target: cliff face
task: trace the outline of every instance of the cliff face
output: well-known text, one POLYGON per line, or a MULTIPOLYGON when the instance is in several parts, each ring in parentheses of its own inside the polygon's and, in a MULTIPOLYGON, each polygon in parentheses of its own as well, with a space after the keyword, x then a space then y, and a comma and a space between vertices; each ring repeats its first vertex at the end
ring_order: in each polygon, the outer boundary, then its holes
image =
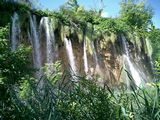
POLYGON ((72 28, 64 26, 54 19, 46 17, 37 17, 29 13, 22 19, 22 16, 17 13, 16 12, 17 16, 12 16, 12 28, 11 36, 12 46, 17 46, 17 44, 24 43, 32 46, 32 59, 34 67, 39 68, 43 67, 46 63, 50 64, 55 61, 60 60, 61 61, 63 70, 67 69, 77 74, 82 75, 86 75, 90 79, 94 78, 98 78, 97 81, 100 85, 114 85, 116 86, 122 83, 130 85, 129 77, 127 76, 132 76, 133 79, 138 79, 139 81, 134 80, 134 84, 137 85, 143 84, 145 82, 152 80, 152 71, 150 58, 149 53, 149 49, 147 45, 147 40, 143 38, 139 38, 134 36, 127 33, 120 33, 116 34, 114 33, 106 34, 105 36, 93 37, 93 33, 86 30, 85 32, 73 27, 72 28), (16 29, 20 29, 19 33, 16 29), (17 39, 12 38, 19 38, 17 43, 17 39), (20 25, 20 28, 16 27, 20 25))

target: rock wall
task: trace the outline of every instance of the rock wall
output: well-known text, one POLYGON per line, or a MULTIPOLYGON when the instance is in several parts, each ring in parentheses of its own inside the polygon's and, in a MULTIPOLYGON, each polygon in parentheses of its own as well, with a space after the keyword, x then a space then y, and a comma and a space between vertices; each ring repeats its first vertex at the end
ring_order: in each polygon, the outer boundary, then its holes
MULTIPOLYGON (((71 63, 69 61, 69 57, 67 53, 65 44, 64 43, 64 38, 70 39, 72 44, 74 59, 76 66, 77 70, 77 74, 86 76, 90 79, 96 78, 98 83, 103 86, 104 85, 114 85, 116 86, 126 82, 124 79, 128 79, 127 70, 130 74, 129 66, 125 65, 124 56, 123 58, 124 53, 124 49, 122 44, 122 40, 121 33, 116 34, 111 33, 111 34, 105 36, 87 40, 85 34, 82 34, 82 39, 79 38, 75 28, 73 32, 69 27, 67 31, 63 30, 65 26, 61 25, 63 24, 48 22, 49 26, 58 26, 49 28, 51 32, 48 34, 49 36, 54 35, 53 50, 53 58, 52 62, 60 60, 62 64, 62 70, 68 69, 71 63), (88 67, 88 71, 89 72, 85 73, 84 68, 84 42, 86 39, 86 48, 88 67)), ((152 80, 152 71, 150 58, 146 49, 147 48, 146 44, 146 40, 143 38, 139 38, 139 45, 133 40, 130 39, 128 33, 123 34, 127 38, 126 44, 129 50, 129 54, 130 60, 142 78, 146 82, 152 80)), ((42 18, 38 18, 36 21, 37 27, 36 29, 39 40, 41 57, 40 60, 43 67, 47 61, 47 43, 46 45, 47 36, 46 29, 44 23, 40 23, 42 18)), ((30 39, 34 40, 32 34, 29 17, 29 15, 25 19, 25 27, 21 24, 21 31, 22 31, 20 35, 23 40, 21 42, 31 45, 34 50, 34 46, 30 39)), ((50 21, 50 18, 46 18, 50 21)), ((92 33, 90 33, 92 37, 92 33)), ((34 53, 33 54, 34 57, 34 53)))

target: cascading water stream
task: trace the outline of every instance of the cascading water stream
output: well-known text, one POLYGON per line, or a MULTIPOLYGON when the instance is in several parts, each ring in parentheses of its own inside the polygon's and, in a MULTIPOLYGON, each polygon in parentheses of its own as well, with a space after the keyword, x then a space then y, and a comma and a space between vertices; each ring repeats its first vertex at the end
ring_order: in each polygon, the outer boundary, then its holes
POLYGON ((46 63, 48 64, 47 67, 47 75, 53 74, 52 73, 54 69, 52 65, 53 61, 54 51, 53 51, 55 43, 55 38, 53 28, 51 22, 52 24, 52 19, 50 19, 47 17, 43 17, 40 22, 40 28, 41 30, 42 26, 44 26, 46 38, 46 63))
POLYGON ((93 55, 95 60, 96 68, 96 70, 100 72, 98 73, 101 73, 101 70, 99 64, 97 55, 93 41, 92 40, 91 45, 93 51, 93 55))
MULTIPOLYGON (((31 35, 32 40, 31 41, 33 48, 33 57, 34 67, 38 69, 40 69, 42 67, 41 62, 41 58, 40 47, 40 43, 38 34, 36 25, 37 25, 36 19, 34 15, 33 18, 30 14, 30 21, 31 35)), ((40 71, 36 73, 36 75, 39 79, 40 78, 42 73, 40 71)))
POLYGON ((71 41, 66 38, 64 38, 64 41, 67 53, 69 59, 69 63, 71 68, 71 72, 74 72, 71 74, 76 74, 77 71, 75 63, 73 50, 71 41))
POLYGON ((49 25, 53 25, 49 23, 51 22, 50 21, 48 17, 44 17, 41 19, 40 26, 44 25, 46 34, 46 51, 47 59, 47 63, 52 63, 53 61, 53 48, 55 41, 54 33, 53 28, 49 25))
POLYGON ((154 74, 155 72, 154 65, 152 57, 152 53, 153 51, 150 40, 149 39, 145 39, 146 44, 147 52, 149 56, 151 68, 153 74, 153 78, 155 81, 155 75, 154 74))
POLYGON ((98 65, 99 66, 97 55, 94 45, 93 41, 91 41, 91 44, 93 52, 94 58, 97 66, 98 65))
POLYGON ((134 81, 136 86, 139 87, 141 87, 143 83, 143 80, 140 76, 140 75, 133 65, 130 59, 129 52, 129 51, 126 44, 126 40, 124 36, 122 34, 122 42, 124 50, 124 55, 123 55, 125 63, 126 62, 127 62, 129 69, 129 70, 134 81))
POLYGON ((83 55, 84 64, 84 70, 87 75, 88 71, 88 61, 87 56, 86 45, 86 41, 84 41, 83 50, 84 54, 83 52, 84 56, 83 55))
POLYGON ((15 12, 14 13, 12 19, 12 30, 11 39, 11 43, 12 47, 11 45, 12 51, 13 51, 17 48, 19 40, 20 35, 20 31, 19 18, 18 14, 15 12))

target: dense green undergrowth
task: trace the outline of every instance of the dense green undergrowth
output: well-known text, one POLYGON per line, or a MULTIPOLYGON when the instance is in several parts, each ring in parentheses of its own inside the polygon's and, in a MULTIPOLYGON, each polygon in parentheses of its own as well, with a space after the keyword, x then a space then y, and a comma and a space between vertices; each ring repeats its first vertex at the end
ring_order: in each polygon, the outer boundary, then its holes
POLYGON ((12 91, 10 96, 12 103, 12 107, 15 111, 11 111, 8 117, 6 112, 1 109, 3 111, 1 117, 2 119, 29 120, 35 120, 33 119, 40 120, 145 120, 158 120, 160 117, 160 103, 159 105, 160 100, 159 85, 152 83, 143 88, 135 89, 131 87, 131 91, 124 89, 115 90, 108 87, 109 86, 100 87, 92 81, 88 80, 83 77, 73 76, 71 77, 67 72, 62 75, 59 70, 59 63, 57 63, 53 66, 57 66, 57 69, 51 74, 47 77, 43 77, 39 80, 32 78, 27 79, 27 81, 22 84, 20 88, 17 88, 17 91, 12 91), (76 82, 74 80, 75 78, 80 81, 76 82), (40 83, 43 83, 43 86, 40 86, 40 83), (60 76, 58 77, 51 77, 53 76, 60 76))

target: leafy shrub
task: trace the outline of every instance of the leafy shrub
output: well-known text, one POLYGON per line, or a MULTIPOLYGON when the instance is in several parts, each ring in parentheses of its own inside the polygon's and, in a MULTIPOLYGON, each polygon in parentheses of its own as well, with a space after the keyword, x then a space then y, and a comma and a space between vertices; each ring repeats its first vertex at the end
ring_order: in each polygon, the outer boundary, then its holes
POLYGON ((16 87, 17 89, 21 82, 22 83, 24 78, 28 76, 32 73, 32 70, 29 65, 30 63, 28 57, 29 57, 30 49, 23 46, 21 46, 15 51, 11 51, 9 41, 7 40, 8 36, 8 27, 3 28, 2 26, 0 29, 0 91, 1 98, 0 96, 0 115, 2 119, 14 119, 15 115, 14 117, 15 108, 13 104, 12 98, 11 96, 15 94, 16 94, 16 87))
MULTIPOLYGON (((115 91, 112 89, 106 86, 103 88, 98 86, 92 81, 87 80, 83 77, 78 77, 75 79, 79 79, 79 82, 74 82, 73 78, 68 74, 63 74, 59 80, 61 80, 53 83, 45 76, 41 80, 43 79, 43 88, 40 92, 37 88, 38 84, 35 80, 31 79, 28 80, 30 90, 28 91, 28 95, 24 98, 14 97, 13 101, 15 108, 16 113, 15 116, 25 120, 26 119, 52 120, 93 120, 120 120, 118 119, 127 120, 131 119, 138 120, 142 120, 144 119, 149 120, 151 119, 156 120, 160 117, 159 104, 160 97, 159 96, 159 87, 155 84, 147 84, 150 86, 145 88, 136 90, 132 89, 132 91, 128 91, 124 90, 115 91)), ((52 78, 53 82, 53 79, 57 79, 56 77, 52 78)), ((55 71, 55 75, 57 74, 55 71)))
POLYGON ((149 24, 151 24, 151 20, 153 12, 152 13, 152 9, 151 9, 147 6, 146 6, 144 2, 132 0, 129 0, 125 1, 125 0, 121 2, 121 12, 120 10, 121 15, 121 19, 128 25, 132 28, 136 28, 141 29, 141 28, 146 29, 149 24))

